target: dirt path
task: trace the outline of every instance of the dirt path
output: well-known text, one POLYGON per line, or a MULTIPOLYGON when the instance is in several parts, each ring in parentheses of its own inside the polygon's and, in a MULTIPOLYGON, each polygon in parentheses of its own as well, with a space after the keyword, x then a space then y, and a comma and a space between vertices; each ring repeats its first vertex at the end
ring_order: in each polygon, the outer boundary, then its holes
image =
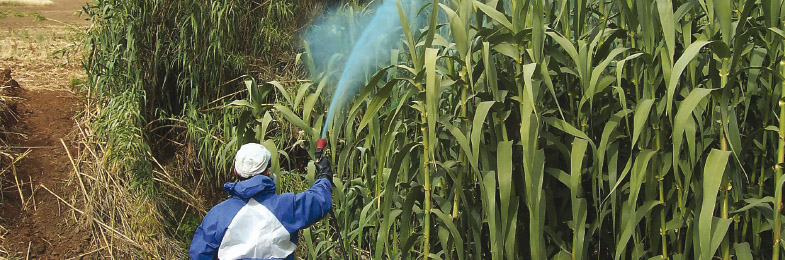
POLYGON ((0 21, 0 69, 12 69, 12 77, 22 86, 16 95, 20 98, 17 109, 21 119, 16 129, 27 137, 10 141, 20 155, 28 152, 17 165, 15 174, 7 173, 4 177, 2 210, 0 219, 0 249, 4 249, 5 254, 0 253, 0 258, 37 259, 59 259, 78 258, 91 251, 91 233, 80 226, 81 216, 60 200, 58 196, 67 201, 83 196, 74 177, 74 171, 63 143, 67 146, 74 157, 79 150, 70 142, 74 137, 76 127, 74 117, 83 107, 80 96, 75 87, 83 77, 76 52, 74 38, 78 38, 80 21, 76 15, 85 1, 56 1, 52 6, 32 6, 0 5, 0 12, 20 13, 26 16, 9 15, 0 21), (59 21, 41 20, 32 13, 59 18, 59 21), (63 25, 60 20, 64 20, 72 25, 63 25))
MULTIPOLYGON (((65 90, 49 89, 30 89, 21 84, 22 89, 18 96, 23 99, 18 108, 22 120, 21 129, 27 138, 17 143, 20 151, 31 150, 20 162, 16 169, 16 176, 22 186, 22 198, 13 192, 7 197, 5 206, 1 215, 8 231, 2 244, 11 256, 27 257, 28 253, 32 257, 40 257, 48 259, 73 257, 82 254, 89 247, 90 233, 80 229, 77 221, 82 216, 76 216, 70 208, 49 192, 51 191, 63 198, 69 199, 78 193, 78 186, 70 181, 73 170, 64 147, 60 139, 69 140, 74 124, 73 116, 81 108, 79 99, 72 93, 65 90)), ((77 152, 73 147, 69 147, 72 153, 77 152)))

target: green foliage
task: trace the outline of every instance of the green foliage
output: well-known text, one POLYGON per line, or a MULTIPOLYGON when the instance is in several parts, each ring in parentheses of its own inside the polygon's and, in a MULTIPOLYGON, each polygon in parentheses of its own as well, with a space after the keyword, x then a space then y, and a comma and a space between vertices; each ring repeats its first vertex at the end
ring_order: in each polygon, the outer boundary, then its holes
MULTIPOLYGON (((568 259, 751 259, 778 259, 782 248, 781 189, 785 151, 785 106, 781 106, 783 45, 782 1, 608 1, 582 0, 538 1, 419 1, 424 5, 410 8, 399 6, 398 13, 405 25, 389 66, 366 77, 366 85, 330 129, 328 155, 336 171, 335 209, 351 259, 568 259), (424 23, 408 23, 407 17, 431 15, 424 23)), ((280 173, 278 185, 289 191, 309 178, 280 168, 296 145, 312 153, 324 120, 328 94, 341 68, 315 63, 309 50, 318 48, 319 42, 308 42, 300 59, 310 71, 312 81, 283 84, 273 81, 261 84, 240 75, 252 75, 253 62, 272 63, 278 53, 291 48, 293 33, 284 26, 300 7, 288 1, 247 2, 145 1, 100 1, 87 9, 97 27, 88 37, 92 48, 86 63, 89 89, 110 104, 96 122, 96 131, 109 148, 106 158, 117 168, 131 173, 137 191, 154 193, 157 186, 145 154, 152 150, 145 140, 160 135, 147 127, 173 121, 198 148, 203 169, 225 170, 238 144, 256 140, 275 152, 273 169, 280 173)), ((320 224, 302 232, 307 259, 337 258, 336 241, 327 226, 320 224)), ((349 13, 366 11, 356 3, 344 6, 349 13)), ((207 174, 206 179, 219 184, 223 175, 207 174)), ((338 53, 334 64, 347 57, 338 53)))
MULTIPOLYGON (((146 132, 163 127, 185 127, 188 139, 197 146, 202 164, 209 173, 208 180, 223 176, 232 156, 229 152, 236 146, 227 145, 232 126, 236 124, 237 115, 230 113, 215 113, 224 103, 225 98, 236 95, 239 75, 250 73, 253 66, 277 61, 272 53, 282 53, 292 48, 292 26, 296 26, 295 12, 301 9, 292 1, 270 1, 262 3, 238 1, 207 3, 196 1, 97 1, 85 8, 95 27, 88 36, 90 51, 85 62, 87 73, 86 85, 95 97, 111 101, 130 91, 139 94, 139 123, 135 125, 145 138, 160 139, 161 132, 146 132)), ((102 113, 107 117, 119 115, 120 111, 110 110, 102 113)), ((147 155, 125 151, 126 155, 143 157, 147 155)))
MULTIPOLYGON (((336 171, 335 208, 352 259, 523 259, 751 259, 778 259, 780 252, 782 170, 785 123, 785 107, 781 105, 783 48, 782 1, 563 1, 453 1, 422 1, 422 8, 398 8, 402 19, 428 9, 432 19, 421 25, 406 25, 390 66, 366 77, 367 85, 330 128, 328 153, 336 171), (447 19, 435 19, 439 6, 447 19)), ((313 81, 295 85, 296 98, 270 107, 247 123, 254 128, 273 112, 304 131, 301 141, 312 150, 327 105, 320 97, 323 86, 335 84, 334 68, 309 66, 313 81)), ((309 259, 338 252, 320 244, 329 238, 311 231, 302 241, 308 244, 309 259)), ((314 64, 306 48, 303 64, 314 64)), ((311 50, 319 43, 309 42, 311 50)))
MULTIPOLYGON (((305 20, 296 14, 306 13, 314 1, 224 1, 210 2, 189 0, 167 1, 134 1, 96 0, 84 7, 92 25, 86 36, 87 49, 83 64, 87 75, 83 85, 101 109, 91 124, 98 147, 95 154, 100 174, 110 174, 111 183, 92 203, 102 205, 89 208, 91 212, 113 227, 121 227, 133 247, 124 253, 145 258, 169 258, 181 256, 183 252, 168 252, 173 246, 172 237, 184 242, 190 239, 191 219, 183 217, 204 207, 204 201, 195 201, 195 196, 209 201, 219 193, 204 196, 203 191, 215 191, 232 178, 229 173, 235 150, 243 143, 231 139, 238 130, 234 127, 243 119, 241 112, 223 111, 231 100, 243 97, 243 75, 290 78, 299 71, 281 72, 293 66, 294 35, 305 20), (171 147, 190 152, 184 164, 192 168, 176 171, 177 176, 162 176, 159 161, 179 160, 171 147), (102 206, 111 205, 114 194, 122 194, 124 202, 133 206, 133 211, 124 213, 125 207, 107 208, 102 206)), ((287 128, 276 126, 287 141, 287 128)), ((264 98, 271 100, 277 97, 272 95, 264 98)))
POLYGON ((183 247, 184 245, 183 251, 188 251, 188 248, 192 241, 193 235, 201 222, 201 218, 196 215, 189 215, 185 216, 182 222, 176 229, 176 235, 179 240, 183 241, 183 247))
POLYGON ((82 87, 84 84, 84 80, 81 78, 71 78, 70 81, 70 86, 73 87, 82 87))
POLYGON ((131 89, 110 100, 97 119, 94 124, 97 136, 106 137, 99 141, 107 143, 104 157, 109 168, 119 173, 128 174, 125 178, 131 178, 132 189, 149 196, 154 196, 155 192, 154 187, 152 169, 152 164, 148 159, 151 149, 145 141, 145 134, 141 130, 145 121, 139 112, 143 96, 142 92, 131 89))
POLYGON ((47 19, 46 17, 37 12, 31 12, 27 14, 34 18, 38 21, 46 21, 47 19))

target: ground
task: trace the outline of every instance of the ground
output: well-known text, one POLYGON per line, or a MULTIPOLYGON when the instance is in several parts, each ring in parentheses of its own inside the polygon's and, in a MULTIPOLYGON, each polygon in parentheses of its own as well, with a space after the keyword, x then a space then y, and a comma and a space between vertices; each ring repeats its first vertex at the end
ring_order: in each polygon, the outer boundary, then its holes
POLYGON ((9 142, 14 151, 23 156, 13 171, 1 175, 4 182, 0 215, 0 258, 47 259, 92 258, 91 234, 79 221, 84 218, 65 202, 78 201, 77 197, 82 196, 71 160, 78 158, 79 148, 73 141, 78 134, 76 120, 84 105, 79 86, 84 79, 78 52, 78 40, 87 28, 86 16, 79 14, 86 1, 72 0, 55 0, 51 5, 25 5, 0 1, 0 69, 10 69, 13 77, 22 88, 17 92, 19 121, 15 125, 15 131, 21 133, 9 142))

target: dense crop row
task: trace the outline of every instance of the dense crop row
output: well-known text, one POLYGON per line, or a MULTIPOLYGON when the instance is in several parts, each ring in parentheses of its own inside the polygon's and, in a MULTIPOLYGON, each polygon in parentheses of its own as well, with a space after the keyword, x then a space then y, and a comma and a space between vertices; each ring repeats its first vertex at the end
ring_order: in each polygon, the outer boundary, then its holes
POLYGON ((181 258, 203 213, 222 195, 221 185, 232 178, 228 171, 238 144, 232 140, 233 127, 239 119, 237 113, 225 112, 222 107, 238 95, 240 75, 289 78, 299 72, 291 69, 296 31, 307 20, 297 16, 319 6, 318 1, 254 1, 134 0, 130 1, 94 0, 83 9, 90 18, 91 26, 87 33, 84 65, 87 75, 86 84, 91 108, 85 114, 92 123, 86 127, 90 178, 86 179, 89 199, 82 210, 92 217, 89 222, 93 228, 95 241, 103 257, 161 259, 181 258))
MULTIPOLYGON (((391 50, 391 65, 366 76, 366 86, 329 129, 330 155, 339 177, 334 195, 341 232, 354 259, 362 254, 377 259, 403 258, 470 259, 715 259, 778 259, 782 250, 781 230, 783 139, 785 128, 785 107, 783 103, 783 1, 727 0, 511 1, 433 0, 410 8, 399 4, 398 14, 404 24, 399 48, 391 50), (421 23, 411 22, 418 13, 430 17, 421 23)), ((290 93, 274 84, 248 84, 251 93, 279 93, 279 103, 267 104, 255 97, 234 104, 250 107, 255 119, 238 128, 239 135, 255 129, 255 137, 263 143, 273 113, 303 130, 305 144, 313 145, 320 134, 326 107, 323 90, 336 82, 338 66, 317 68, 305 53, 304 60, 314 80, 298 86, 290 93)), ((333 246, 323 232, 305 231, 310 256, 316 258, 333 246)))

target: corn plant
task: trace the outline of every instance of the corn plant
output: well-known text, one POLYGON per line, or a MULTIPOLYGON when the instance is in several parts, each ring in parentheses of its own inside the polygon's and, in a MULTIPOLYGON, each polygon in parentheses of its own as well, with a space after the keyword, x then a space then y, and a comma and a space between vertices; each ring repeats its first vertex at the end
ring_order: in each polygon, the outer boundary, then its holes
MULTIPOLYGON (((337 172, 335 196, 336 208, 353 259, 429 259, 780 259, 781 243, 782 164, 785 159, 783 88, 783 1, 608 1, 574 0, 549 1, 437 0, 419 2, 412 9, 399 2, 398 14, 404 27, 389 66, 366 76, 364 87, 329 130, 331 160, 337 172), (421 23, 408 23, 408 17, 424 14, 430 17, 421 23)), ((334 68, 315 70, 311 67, 312 82, 298 86, 297 98, 287 105, 273 106, 273 111, 305 132, 304 142, 313 145, 328 105, 322 92, 326 85, 335 84, 334 68)), ((310 257, 315 257, 331 250, 325 247, 309 247, 310 257)))

